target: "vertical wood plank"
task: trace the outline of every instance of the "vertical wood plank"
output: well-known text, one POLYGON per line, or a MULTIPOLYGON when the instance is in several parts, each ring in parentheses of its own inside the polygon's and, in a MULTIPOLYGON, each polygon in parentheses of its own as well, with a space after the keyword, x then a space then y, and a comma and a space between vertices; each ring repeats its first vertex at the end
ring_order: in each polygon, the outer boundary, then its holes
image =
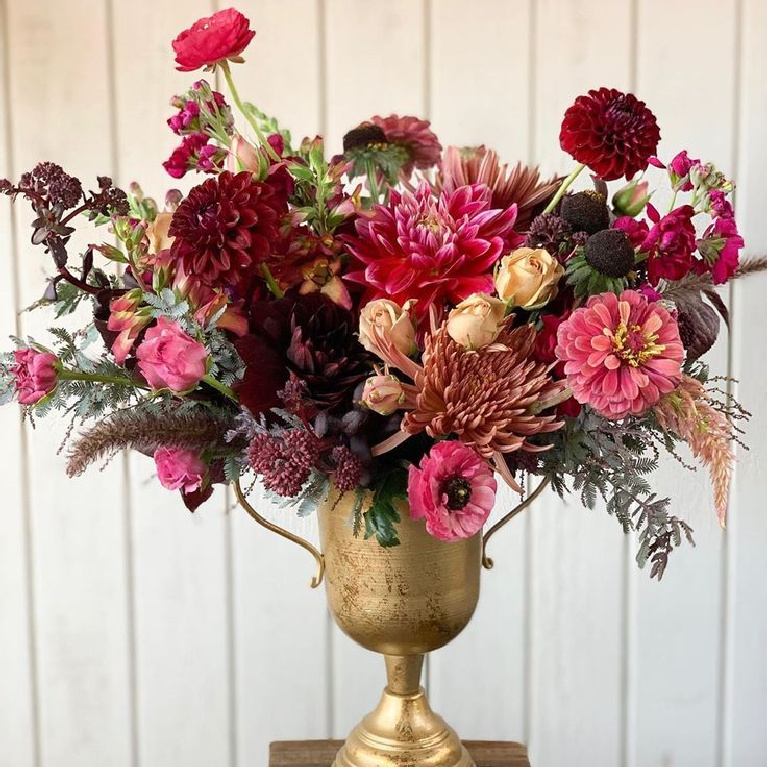
MULTIPOLYGON (((28 508, 23 490, 26 471, 26 444, 22 434, 19 410, 14 403, 0 409, 0 461, 3 467, 4 487, 3 532, 0 536, 0 680, 0 767, 30 767, 34 765, 36 751, 34 717, 35 680, 31 654, 32 644, 30 613, 32 602, 27 555, 28 521, 28 508)), ((4 346, 9 344, 8 335, 17 333, 17 287, 18 279, 14 253, 14 238, 10 200, 3 198, 0 208, 0 269, 6 278, 0 282, 0 334, 4 346)), ((10 56, 5 0, 0 3, 0 81, 3 93, 0 99, 0 177, 13 176, 15 171, 11 164, 10 105, 8 89, 10 56)))
MULTIPOLYGON (((468 15, 464 0, 441 0, 431 5, 431 117, 444 146, 484 144, 497 150, 504 161, 512 163, 526 158, 530 144, 530 14, 528 1, 477 0, 468 15), (476 87, 476 75, 482 70, 482 87, 476 87)), ((520 740, 525 737, 525 570, 526 560, 525 541, 527 518, 500 533, 492 542, 493 571, 483 573, 481 602, 471 624, 456 641, 430 658, 430 695, 433 706, 465 738, 520 740)), ((502 487, 496 504, 499 515, 519 501, 508 487, 502 487)))
MULTIPOLYGON (((532 531, 531 561, 528 572, 531 579, 530 634, 530 721, 529 744, 532 763, 543 765, 576 764, 610 767, 620 763, 622 748, 622 649, 624 638, 622 619, 622 573, 624 550, 620 525, 601 510, 584 511, 575 496, 562 503, 551 493, 529 512, 532 531)), ((543 0, 535 4, 535 158, 548 171, 567 171, 573 164, 559 149, 558 133, 564 111, 580 93, 603 84, 627 89, 631 73, 631 24, 629 4, 597 0, 569 4, 558 0, 543 0)))
MULTIPOLYGON (((326 0, 327 98, 327 144, 329 154, 340 151, 342 136, 362 121, 376 114, 386 115, 395 112, 399 114, 422 115, 427 109, 425 35, 425 0, 391 0, 383 4, 372 0, 326 0)), ((375 704, 385 683, 384 666, 381 658, 361 649, 333 627, 333 736, 344 737, 375 704)))
MULTIPOLYGON (((178 493, 171 493, 158 484, 152 459, 133 454, 130 459, 131 532, 133 549, 137 732, 139 763, 146 767, 163 767, 170 764, 199 765, 228 765, 231 761, 230 636, 229 632, 228 523, 224 490, 220 490, 192 516, 185 508, 178 493)), ((165 123, 172 110, 168 105, 171 95, 184 92, 205 73, 177 73, 170 41, 194 21, 214 11, 212 0, 176 0, 159 4, 145 0, 113 4, 113 35, 115 42, 115 101, 119 146, 120 183, 140 182, 145 192, 162 205, 167 188, 180 186, 184 190, 204 179, 190 174, 181 184, 167 175, 161 165, 178 141, 165 123)))
MULTIPOLYGON (((735 310, 733 336, 733 377, 737 379, 737 396, 754 415, 745 435, 751 451, 740 451, 736 471, 733 501, 727 537, 727 554, 729 567, 728 612, 725 627, 728 651, 724 719, 723 767, 756 767, 767 761, 767 732, 754 717, 767 709, 767 665, 764 661, 764 649, 767 645, 767 593, 763 587, 767 541, 767 517, 764 512, 765 464, 767 453, 767 393, 763 383, 767 374, 767 362, 758 345, 759 330, 767 323, 764 295, 767 288, 767 276, 760 275, 735 284, 735 310)), ((746 0, 742 9, 741 103, 738 118, 739 132, 737 210, 739 222, 745 233, 747 252, 755 256, 767 253, 767 223, 762 210, 763 180, 767 174, 767 156, 763 140, 767 117, 767 98, 762 77, 767 61, 764 39, 767 34, 767 6, 757 0, 746 0)))
MULTIPOLYGON (((637 764, 669 764, 700 767, 718 764, 720 730, 719 718, 723 560, 723 537, 716 521, 706 472, 685 473, 673 459, 666 459, 655 482, 661 495, 670 495, 676 513, 694 526, 697 549, 686 548, 675 554, 661 585, 650 581, 644 573, 637 574, 635 616, 636 635, 634 659, 633 758, 637 764)), ((663 136, 658 153, 667 158, 686 148, 692 156, 712 161, 732 175, 734 67, 735 3, 718 1, 666 3, 661 0, 639 0, 637 82, 639 95, 655 110, 663 136), (690 39, 717 39, 717 66, 704 78, 689 77, 690 57, 668 36, 657 34, 658 28, 669 29, 682 23, 690 39), (716 103, 718 118, 712 121, 695 117, 701 105, 716 103)), ((717 374, 726 374, 728 367, 728 337, 725 331, 706 359, 717 374)), ((669 200, 658 198, 658 204, 665 207, 669 200)))
MULTIPOLYGON (((245 765, 264 765, 270 741, 285 738, 324 738, 330 736, 330 705, 329 624, 324 589, 312 590, 309 586, 314 564, 310 556, 298 547, 262 529, 239 508, 232 509, 234 572, 238 764, 245 765)), ((314 0, 295 0, 289 4, 278 0, 244 0, 237 7, 250 18, 257 35, 246 53, 246 63, 234 71, 241 94, 290 129, 295 147, 304 136, 313 136, 321 132, 320 37, 319 4, 314 0)), ((282 511, 264 503, 261 496, 254 494, 253 505, 279 524, 317 543, 316 516, 300 520, 290 509, 282 511)))
MULTIPOLYGON (((46 766, 83 765, 131 765, 129 669, 126 635, 124 532, 122 515, 122 478, 119 462, 78 482, 66 480, 63 458, 55 454, 67 424, 52 416, 29 434, 29 485, 34 573, 37 666, 39 673, 41 760, 46 766)), ((15 172, 27 170, 40 160, 55 159, 89 185, 97 174, 110 173, 111 130, 105 6, 80 1, 68 3, 66 15, 54 0, 42 0, 33 4, 9 3, 7 7, 11 62, 9 95, 13 108, 11 122, 15 172), (72 39, 87 40, 89 44, 72 47, 72 39)), ((16 212, 19 230, 20 304, 27 307, 41 295, 46 257, 29 243, 29 216, 20 203, 16 212)), ((45 329, 53 320, 36 313, 22 316, 22 330, 45 341, 45 329)))

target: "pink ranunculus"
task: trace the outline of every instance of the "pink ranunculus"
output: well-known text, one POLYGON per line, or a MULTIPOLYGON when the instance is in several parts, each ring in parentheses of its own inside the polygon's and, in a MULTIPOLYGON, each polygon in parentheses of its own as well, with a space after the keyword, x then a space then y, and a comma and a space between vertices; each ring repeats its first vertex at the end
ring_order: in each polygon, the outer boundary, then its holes
POLYGON ((143 340, 136 350, 139 370, 152 388, 157 389, 167 388, 174 392, 185 392, 197 385, 207 372, 207 352, 203 344, 186 334, 177 323, 165 317, 160 317, 156 325, 147 331, 143 340))
POLYGON ((442 441, 435 444, 428 455, 422 459, 419 468, 414 465, 409 466, 408 495, 411 519, 426 518, 426 529, 433 536, 441 540, 448 541, 471 537, 480 531, 491 513, 497 488, 497 483, 489 466, 475 451, 458 441, 442 441))
POLYGON ((35 405, 56 388, 58 381, 58 370, 59 360, 53 353, 41 352, 31 348, 14 351, 15 363, 10 369, 15 379, 15 387, 19 403, 23 405, 35 405))
POLYGON ((256 33, 250 29, 250 21, 241 13, 233 8, 219 11, 209 17, 198 20, 188 29, 180 33, 171 44, 176 55, 177 69, 181 71, 193 71, 204 67, 213 66, 227 59, 236 60, 251 41, 256 33))
POLYGON ((207 472, 207 466, 196 453, 178 448, 161 446, 155 449, 154 456, 159 480, 163 487, 170 490, 176 490, 180 489, 187 493, 193 492, 201 487, 207 472))
POLYGON ((259 155, 257 149, 242 136, 238 133, 235 133, 230 142, 226 163, 227 170, 236 173, 242 170, 258 171, 259 167, 259 155))
POLYGON ((654 225, 640 247, 640 251, 648 253, 647 265, 649 281, 655 287, 661 279, 678 280, 687 275, 693 266, 692 256, 696 249, 696 233, 692 220, 696 211, 689 205, 680 206, 662 217, 652 205, 648 205, 648 214, 654 225))

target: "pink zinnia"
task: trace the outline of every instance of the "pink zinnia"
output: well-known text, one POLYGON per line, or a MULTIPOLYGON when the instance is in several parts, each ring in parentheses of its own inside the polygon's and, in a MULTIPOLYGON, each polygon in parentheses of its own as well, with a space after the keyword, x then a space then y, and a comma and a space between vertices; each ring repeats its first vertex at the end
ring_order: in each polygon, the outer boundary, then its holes
POLYGON ((472 449, 457 441, 442 441, 435 444, 428 455, 423 458, 419 468, 412 464, 409 468, 408 495, 411 518, 416 520, 426 518, 426 530, 439 540, 450 541, 470 537, 479 532, 490 515, 495 499, 497 484, 490 467, 472 449))
POLYGON ((434 196, 430 185, 424 181, 414 193, 392 191, 390 206, 378 205, 370 214, 356 220, 357 236, 349 239, 350 249, 366 268, 349 274, 347 278, 370 286, 365 301, 386 297, 402 305, 414 298, 417 302, 415 307, 420 318, 427 316, 430 305, 436 304, 439 310, 444 302, 456 304, 476 292, 493 293, 492 268, 501 257, 520 241, 513 229, 516 216, 516 205, 502 211, 490 208, 491 193, 488 187, 478 184, 465 186, 434 196))
POLYGON ((674 390, 682 379, 681 365, 684 358, 684 350, 676 321, 662 305, 650 302, 639 291, 627 290, 618 297, 613 292, 592 296, 587 305, 575 311, 558 329, 557 358, 565 363, 565 375, 577 401, 591 407, 605 417, 616 420, 631 415, 641 415, 658 402, 662 396, 674 390))

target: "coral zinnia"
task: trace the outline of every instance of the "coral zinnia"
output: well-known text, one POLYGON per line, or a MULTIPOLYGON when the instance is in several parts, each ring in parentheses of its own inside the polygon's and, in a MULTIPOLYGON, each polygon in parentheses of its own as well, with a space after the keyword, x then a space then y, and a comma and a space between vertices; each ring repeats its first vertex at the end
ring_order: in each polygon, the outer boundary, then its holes
POLYGON ((573 105, 566 111, 560 131, 560 144, 563 150, 595 172, 598 177, 606 181, 614 180, 624 176, 629 179, 636 173, 647 168, 650 157, 655 154, 660 137, 659 129, 654 115, 644 103, 631 94, 625 94, 614 89, 600 88, 578 97, 573 105))
POLYGON ((677 322, 661 304, 649 302, 639 291, 625 290, 619 297, 612 292, 592 296, 587 305, 575 311, 559 328, 556 355, 565 364, 566 379, 578 402, 589 405, 606 418, 616 420, 632 414, 642 415, 679 384, 684 353, 677 322))
POLYGON ((279 218, 287 211, 286 198, 269 183, 255 181, 250 170, 234 174, 225 170, 217 176, 193 188, 174 214, 168 233, 174 239, 170 249, 170 260, 174 263, 179 262, 186 274, 193 275, 203 283, 213 287, 243 287, 250 283, 257 272, 258 267, 270 254, 271 245, 278 237, 279 218))
POLYGON ((491 189, 491 207, 505 209, 515 204, 518 208, 515 226, 518 231, 527 231, 531 220, 544 209, 559 187, 561 179, 555 177, 543 182, 537 167, 525 166, 520 162, 510 169, 508 164, 502 164, 498 153, 483 146, 464 148, 449 146, 443 158, 440 177, 438 181, 442 189, 452 191, 461 186, 472 184, 484 184, 491 189))
MULTIPOLYGON (((423 431, 435 439, 454 434, 483 458, 491 460, 509 485, 521 491, 508 469, 503 455, 519 450, 536 452, 546 448, 527 441, 533 435, 555 431, 563 425, 554 416, 538 414, 561 401, 566 388, 564 382, 553 381, 549 375, 549 366, 534 359, 535 329, 529 324, 512 330, 504 328, 495 342, 476 350, 467 350, 451 338, 447 330, 446 322, 427 338, 422 367, 398 352, 393 345, 384 343, 383 358, 413 379, 414 385, 404 385, 409 412, 404 417, 401 429, 408 434, 417 434, 423 431)), ((384 452, 394 446, 396 439, 392 438, 373 452, 384 452)))
POLYGON ((386 142, 404 148, 409 159, 401 168, 406 177, 410 176, 414 168, 427 169, 437 164, 440 158, 442 147, 436 135, 431 129, 429 121, 412 116, 400 116, 393 114, 387 117, 375 116, 361 124, 360 128, 376 126, 382 130, 385 137, 386 142))
POLYGON ((471 449, 457 441, 443 441, 435 444, 428 455, 423 458, 419 466, 409 465, 408 496, 411 519, 426 519, 426 529, 433 536, 441 540, 450 541, 473 536, 480 531, 492 511, 497 487, 491 468, 471 449))
POLYGON ((415 307, 419 317, 424 318, 433 303, 441 310, 441 302, 459 303, 474 292, 493 292, 492 266, 521 239, 513 232, 516 213, 514 206, 506 210, 492 210, 490 189, 483 185, 463 186, 435 197, 428 182, 424 181, 414 193, 392 191, 390 206, 377 205, 369 216, 358 218, 356 222, 357 236, 349 239, 350 250, 365 266, 364 270, 349 273, 347 278, 370 286, 366 299, 388 298, 402 305, 412 299, 418 300, 415 307))

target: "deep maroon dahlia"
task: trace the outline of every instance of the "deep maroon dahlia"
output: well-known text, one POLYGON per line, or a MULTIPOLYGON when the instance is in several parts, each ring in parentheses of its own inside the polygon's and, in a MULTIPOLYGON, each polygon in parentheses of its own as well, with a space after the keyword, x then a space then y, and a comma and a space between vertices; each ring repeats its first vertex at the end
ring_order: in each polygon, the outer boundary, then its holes
POLYGON ((578 97, 575 102, 565 113, 560 133, 560 147, 577 161, 589 167, 600 178, 606 181, 614 180, 624 176, 629 180, 636 173, 646 169, 650 157, 655 154, 660 137, 660 133, 655 116, 644 103, 631 94, 625 94, 614 89, 600 88, 578 97))
POLYGON ((259 267, 269 256, 272 243, 277 240, 279 220, 287 209, 285 196, 268 183, 255 181, 250 170, 235 174, 225 171, 193 188, 174 214, 168 234, 175 238, 170 249, 170 257, 172 262, 210 287, 241 288, 251 283, 259 267))

